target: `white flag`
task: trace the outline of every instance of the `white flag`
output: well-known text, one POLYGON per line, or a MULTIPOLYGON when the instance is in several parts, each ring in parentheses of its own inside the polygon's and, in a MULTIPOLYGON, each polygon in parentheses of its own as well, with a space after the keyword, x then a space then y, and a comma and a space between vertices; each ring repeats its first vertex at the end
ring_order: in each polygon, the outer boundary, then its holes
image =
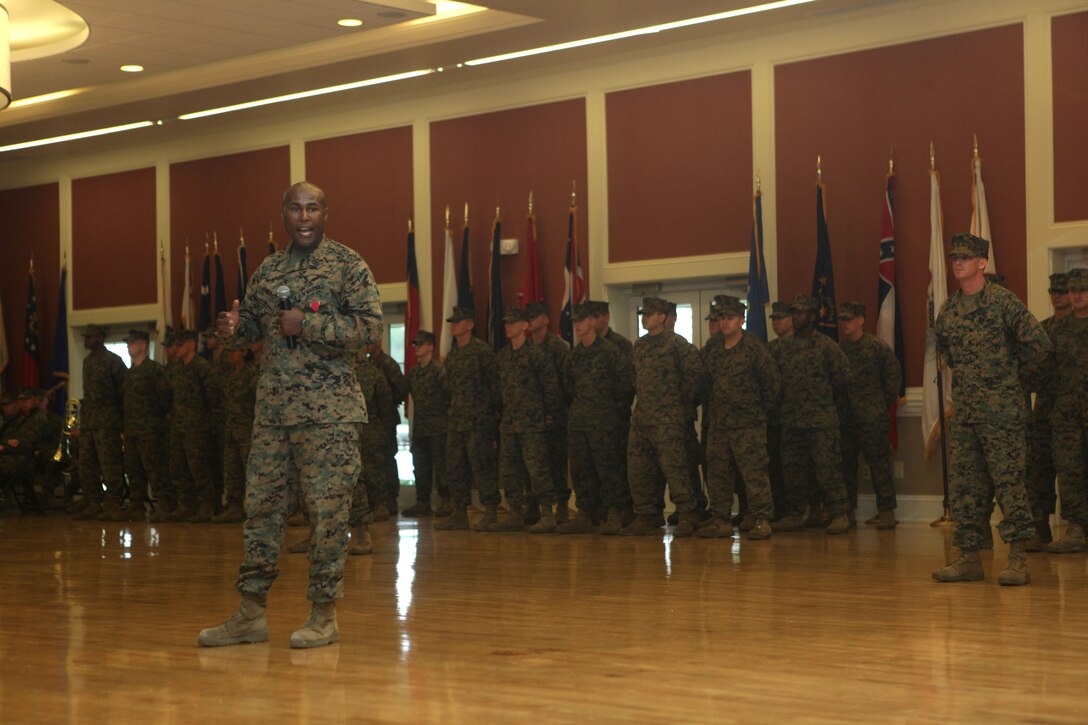
POLYGON ((976 155, 972 160, 972 215, 969 233, 990 241, 986 273, 997 274, 994 252, 994 241, 991 234, 985 191, 981 171, 981 158, 976 155))
POLYGON ((181 327, 184 329, 194 329, 196 323, 192 299, 191 282, 191 262, 188 244, 186 246, 184 288, 181 303, 181 327))
MULTIPOLYGON (((925 350, 923 384, 922 430, 925 447, 925 460, 929 459, 940 440, 939 413, 940 407, 937 383, 938 365, 934 324, 941 307, 947 298, 947 282, 945 268, 945 251, 943 238, 943 214, 941 205, 939 175, 935 170, 931 170, 931 236, 929 266, 930 278, 927 294, 927 328, 925 340, 925 350)), ((943 385, 945 409, 949 409, 951 403, 950 388, 950 371, 946 368, 943 372, 943 385)))
POLYGON ((439 342, 439 358, 444 359, 449 353, 452 347, 452 340, 451 323, 444 321, 451 313, 457 302, 457 283, 454 266, 453 243, 448 225, 445 230, 443 289, 440 319, 443 320, 439 342))

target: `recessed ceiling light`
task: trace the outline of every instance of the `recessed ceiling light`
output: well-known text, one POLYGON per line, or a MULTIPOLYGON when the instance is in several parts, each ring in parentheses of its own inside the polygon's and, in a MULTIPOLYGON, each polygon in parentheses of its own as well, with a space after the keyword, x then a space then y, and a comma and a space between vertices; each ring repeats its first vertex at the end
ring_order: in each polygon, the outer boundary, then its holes
POLYGON ((358 27, 363 25, 363 21, 359 19, 355 18, 344 18, 337 21, 337 25, 344 27, 358 27))
POLYGON ((132 64, 128 64, 120 66, 120 70, 124 72, 131 73, 136 73, 141 72, 145 69, 142 65, 132 64))
POLYGON ((76 65, 89 64, 90 60, 86 58, 76 57, 72 57, 70 58, 65 58, 61 60, 62 63, 76 65))
POLYGON ((153 121, 144 121, 123 125, 86 131, 30 141, 0 146, 0 153, 30 148, 99 136, 123 132, 155 125, 153 121))

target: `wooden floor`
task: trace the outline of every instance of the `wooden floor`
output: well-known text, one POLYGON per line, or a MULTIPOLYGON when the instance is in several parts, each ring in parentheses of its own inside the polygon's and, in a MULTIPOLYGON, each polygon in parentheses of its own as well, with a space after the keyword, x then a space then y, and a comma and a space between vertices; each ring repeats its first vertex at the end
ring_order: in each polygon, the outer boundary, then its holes
POLYGON ((305 556, 286 555, 269 606, 270 643, 207 650, 194 644, 198 630, 222 621, 238 604, 232 585, 242 553, 239 526, 74 523, 64 517, 22 518, 10 512, 0 519, 0 723, 400 722, 405 723, 556 722, 1087 722, 1088 718, 1088 556, 1030 555, 1031 586, 1002 589, 993 579, 1005 558, 1005 545, 985 557, 987 582, 936 585, 928 574, 949 555, 948 531, 910 523, 891 533, 864 529, 836 538, 817 531, 779 536, 770 541, 674 539, 669 535, 641 538, 442 532, 408 521, 374 526, 375 555, 349 558, 345 596, 338 608, 341 644, 309 651, 290 650, 287 638, 307 617, 305 556))

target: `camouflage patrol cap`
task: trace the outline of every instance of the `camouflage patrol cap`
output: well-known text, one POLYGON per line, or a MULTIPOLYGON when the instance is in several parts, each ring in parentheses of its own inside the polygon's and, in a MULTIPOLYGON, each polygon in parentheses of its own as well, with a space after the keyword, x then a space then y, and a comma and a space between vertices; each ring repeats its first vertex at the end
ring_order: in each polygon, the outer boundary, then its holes
POLYGON ((503 318, 504 322, 527 322, 530 318, 526 309, 524 309, 513 305, 508 307, 503 318))
POLYGON ((474 309, 467 307, 455 306, 450 317, 446 318, 446 322, 456 322, 475 319, 475 313, 474 309))
POLYGON ((781 301, 777 301, 772 304, 771 318, 774 319, 782 318, 790 316, 790 306, 785 302, 781 301))
POLYGON ((715 297, 715 301, 719 303, 716 309, 716 313, 717 317, 736 316, 744 317, 746 309, 746 304, 736 297, 725 295, 720 295, 715 297))
POLYGON ((164 347, 171 347, 176 345, 176 337, 177 333, 173 330, 169 329, 164 337, 163 342, 164 347))
POLYGON ((1067 287, 1069 291, 1081 291, 1088 290, 1088 268, 1076 268, 1071 270, 1067 274, 1067 287))
POLYGON ((714 296, 710 303, 709 313, 705 319, 708 320, 715 319, 720 316, 720 308, 725 302, 725 301, 730 296, 722 294, 714 296))
POLYGON ((124 338, 124 342, 129 343, 136 341, 149 341, 150 337, 148 332, 136 329, 130 329, 128 335, 124 338))
POLYGON ((572 312, 572 321, 580 321, 596 315, 594 311, 595 307, 593 302, 589 301, 584 301, 574 305, 572 312))
POLYGON ((107 328, 96 324, 88 324, 85 328, 82 334, 83 337, 93 336, 106 337, 107 333, 107 328))
POLYGON ((677 316, 677 304, 674 302, 665 300, 666 306, 665 312, 666 316, 677 316))
POLYGON ((860 317, 866 317, 866 309, 865 305, 857 302, 847 301, 840 304, 838 315, 838 319, 843 320, 851 320, 860 317))
POLYGON ((35 388, 27 386, 22 386, 17 392, 17 400, 24 400, 39 397, 39 391, 35 388))
POLYGON ((667 314, 668 306, 669 303, 664 299, 657 297, 644 297, 641 305, 638 310, 639 315, 658 313, 667 314))
POLYGON ((797 294, 789 307, 790 311, 816 311, 817 307, 816 301, 810 296, 802 294, 797 294))
POLYGON ((1065 294, 1068 290, 1068 277, 1067 273, 1055 273, 1050 275, 1050 285, 1048 292, 1052 294, 1065 294))
POLYGON ((419 329, 411 342, 416 345, 429 344, 435 344, 435 335, 427 330, 419 329))
POLYGON ((548 314, 547 306, 544 302, 540 301, 536 302, 532 302, 525 305, 525 312, 527 316, 527 319, 531 319, 548 314))
POLYGON ((979 257, 988 257, 990 242, 987 240, 969 233, 961 233, 956 235, 952 238, 950 256, 979 257))
POLYGON ((11 391, 5 391, 0 397, 0 405, 11 405, 17 401, 17 397, 15 393, 11 391))
POLYGON ((174 339, 176 344, 181 344, 188 341, 196 341, 198 338, 197 330, 183 329, 175 333, 174 339))
POLYGON ((586 300, 586 303, 589 304, 592 311, 591 315, 598 316, 610 313, 609 312, 609 302, 605 300, 586 300))

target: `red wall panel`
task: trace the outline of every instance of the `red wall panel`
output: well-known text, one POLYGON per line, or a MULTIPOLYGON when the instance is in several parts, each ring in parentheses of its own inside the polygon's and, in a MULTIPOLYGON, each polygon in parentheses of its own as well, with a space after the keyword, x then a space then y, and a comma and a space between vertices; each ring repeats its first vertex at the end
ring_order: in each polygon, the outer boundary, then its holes
POLYGON ((73 309, 89 309, 157 303, 156 181, 154 168, 148 168, 72 180, 73 268, 73 309))
POLYGON ((1053 84, 1055 221, 1062 222, 1088 219, 1088 189, 1085 184, 1085 170, 1088 164, 1088 98, 1088 11, 1052 18, 1052 66, 1053 84))
MULTIPOLYGON (((170 168, 171 248, 171 294, 175 324, 180 326, 180 302, 184 287, 185 246, 188 241, 191 253, 194 312, 199 315, 199 293, 205 240, 217 232, 224 271, 224 280, 228 307, 236 294, 239 238, 240 229, 245 232, 248 274, 252 275, 266 255, 270 228, 280 249, 286 244, 281 212, 282 193, 290 183, 289 147, 282 146, 273 148, 172 164, 170 168)), ((212 291, 215 283, 213 262, 212 291)))
POLYGON ((407 126, 309 142, 305 145, 307 178, 325 191, 330 210, 325 232, 328 236, 359 251, 369 264, 379 284, 406 281, 406 246, 407 220, 413 216, 412 129, 407 126))
POLYGON ((978 133, 997 265, 1011 289, 1023 298, 1026 292, 1023 38, 1021 25, 1009 26, 778 66, 775 72, 778 272, 779 294, 784 300, 810 290, 816 248, 815 215, 816 158, 822 155, 838 301, 859 300, 869 307, 866 329, 874 332, 884 179, 891 150, 896 160, 895 209, 897 282, 903 324, 908 386, 921 385, 930 226, 929 142, 934 142, 942 189, 946 242, 955 233, 968 230, 971 213, 971 175, 972 133, 978 133))
POLYGON ((21 384, 22 378, 29 261, 34 258, 40 355, 38 362, 43 385, 49 383, 56 322, 60 268, 59 184, 51 184, 0 191, 0 218, 5 219, 0 235, 0 297, 3 307, 3 319, 10 361, 3 373, 4 390, 13 389, 21 384))
POLYGON ((753 191, 751 77, 749 70, 727 74, 610 93, 606 96, 609 202, 609 261, 617 262, 748 250, 751 227, 751 200, 753 191))
MULTIPOLYGON (((445 207, 451 206, 451 225, 455 243, 455 266, 459 261, 465 202, 469 204, 470 239, 478 335, 484 337, 489 289, 489 250, 496 205, 501 206, 504 238, 517 237, 521 243, 521 254, 501 258, 504 303, 517 304, 516 292, 523 285, 526 260, 527 204, 530 191, 534 193, 542 281, 554 331, 557 327, 564 287, 563 268, 565 257, 572 182, 576 184, 580 209, 586 205, 586 123, 584 99, 576 99, 437 122, 431 125, 432 277, 435 320, 444 319, 449 312, 440 310, 443 280, 445 207)), ((587 275, 587 214, 580 210, 576 232, 584 271, 587 275)))

